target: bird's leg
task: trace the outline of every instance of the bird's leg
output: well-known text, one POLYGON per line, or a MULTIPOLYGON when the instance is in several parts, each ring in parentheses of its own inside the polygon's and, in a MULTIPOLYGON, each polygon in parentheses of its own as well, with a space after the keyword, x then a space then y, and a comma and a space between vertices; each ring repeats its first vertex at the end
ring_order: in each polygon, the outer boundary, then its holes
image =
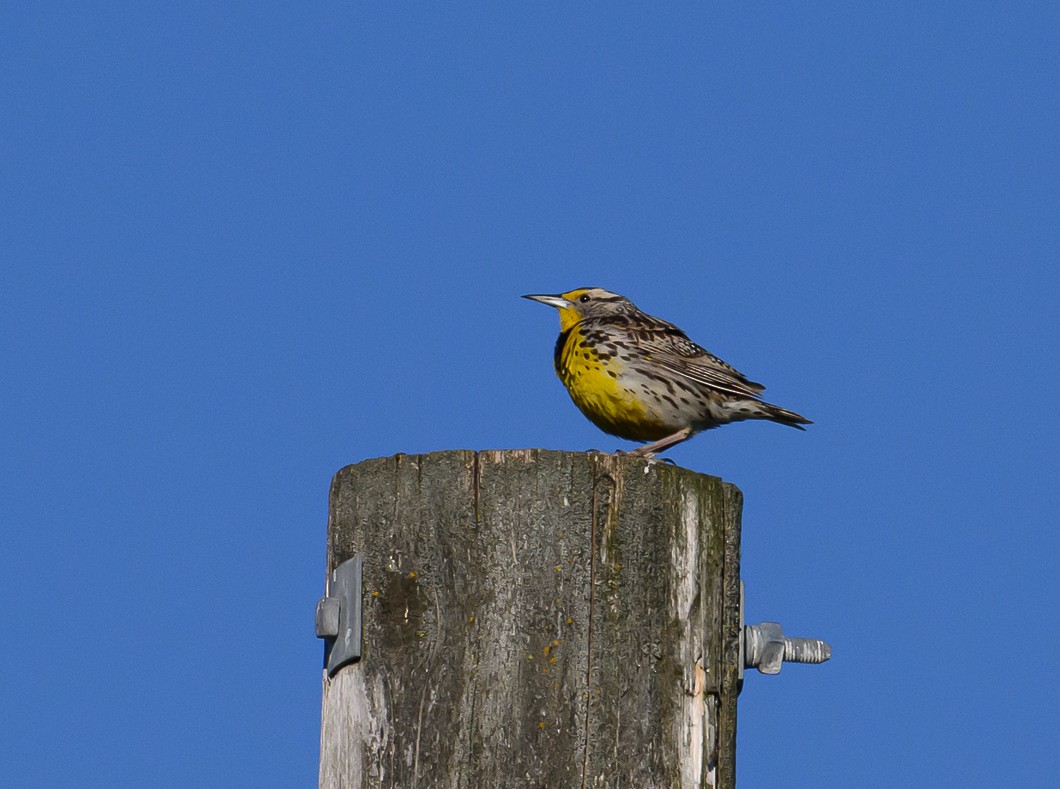
POLYGON ((673 434, 633 450, 628 453, 631 456, 636 456, 648 458, 652 458, 657 454, 678 444, 690 438, 694 432, 691 427, 685 427, 673 434))

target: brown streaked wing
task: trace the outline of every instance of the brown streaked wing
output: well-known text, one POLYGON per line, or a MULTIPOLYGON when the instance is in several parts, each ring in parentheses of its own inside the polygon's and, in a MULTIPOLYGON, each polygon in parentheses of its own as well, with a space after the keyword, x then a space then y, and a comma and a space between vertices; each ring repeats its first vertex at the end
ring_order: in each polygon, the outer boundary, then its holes
POLYGON ((765 387, 761 384, 749 380, 744 374, 689 339, 683 331, 673 324, 653 316, 643 315, 642 333, 636 333, 638 344, 651 355, 651 361, 672 372, 725 393, 737 396, 757 399, 765 387))

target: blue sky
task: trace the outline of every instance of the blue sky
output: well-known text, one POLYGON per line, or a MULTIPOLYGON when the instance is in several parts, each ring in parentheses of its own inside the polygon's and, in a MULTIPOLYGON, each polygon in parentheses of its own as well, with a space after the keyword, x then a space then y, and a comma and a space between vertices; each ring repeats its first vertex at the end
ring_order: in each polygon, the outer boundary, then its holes
POLYGON ((779 619, 789 633, 829 639, 836 657, 824 667, 787 666, 779 677, 749 676, 740 703, 738 766, 741 786, 844 787, 1052 786, 1060 768, 1057 585, 1060 192, 1058 7, 1053 3, 667 5, 655 7, 289 3, 38 3, 8 4, 0 34, 0 588, 0 784, 32 786, 309 786, 316 780, 321 650, 311 624, 323 580, 327 487, 338 467, 370 457, 456 448, 631 448, 600 433, 576 411, 550 370, 556 315, 517 296, 596 284, 623 293, 769 387, 769 398, 816 421, 806 434, 767 424, 740 424, 700 436, 670 453, 679 464, 735 482, 745 493, 743 560, 748 620, 779 619))

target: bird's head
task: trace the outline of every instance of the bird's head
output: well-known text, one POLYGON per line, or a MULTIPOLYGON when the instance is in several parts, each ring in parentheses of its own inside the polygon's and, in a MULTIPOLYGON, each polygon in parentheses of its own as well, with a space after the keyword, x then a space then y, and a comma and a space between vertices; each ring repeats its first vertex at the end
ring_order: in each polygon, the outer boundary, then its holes
POLYGON ((581 321, 587 319, 603 318, 635 312, 637 308, 627 298, 600 288, 581 288, 556 295, 530 294, 523 297, 555 307, 560 311, 561 331, 565 331, 581 321))

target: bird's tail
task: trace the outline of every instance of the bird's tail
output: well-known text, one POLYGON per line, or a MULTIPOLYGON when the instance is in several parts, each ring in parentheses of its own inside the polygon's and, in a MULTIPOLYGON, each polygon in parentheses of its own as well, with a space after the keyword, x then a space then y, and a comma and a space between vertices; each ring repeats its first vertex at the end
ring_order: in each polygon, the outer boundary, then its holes
POLYGON ((796 428, 804 431, 803 425, 813 424, 813 422, 797 413, 772 404, 763 402, 759 404, 761 413, 759 417, 796 428))

